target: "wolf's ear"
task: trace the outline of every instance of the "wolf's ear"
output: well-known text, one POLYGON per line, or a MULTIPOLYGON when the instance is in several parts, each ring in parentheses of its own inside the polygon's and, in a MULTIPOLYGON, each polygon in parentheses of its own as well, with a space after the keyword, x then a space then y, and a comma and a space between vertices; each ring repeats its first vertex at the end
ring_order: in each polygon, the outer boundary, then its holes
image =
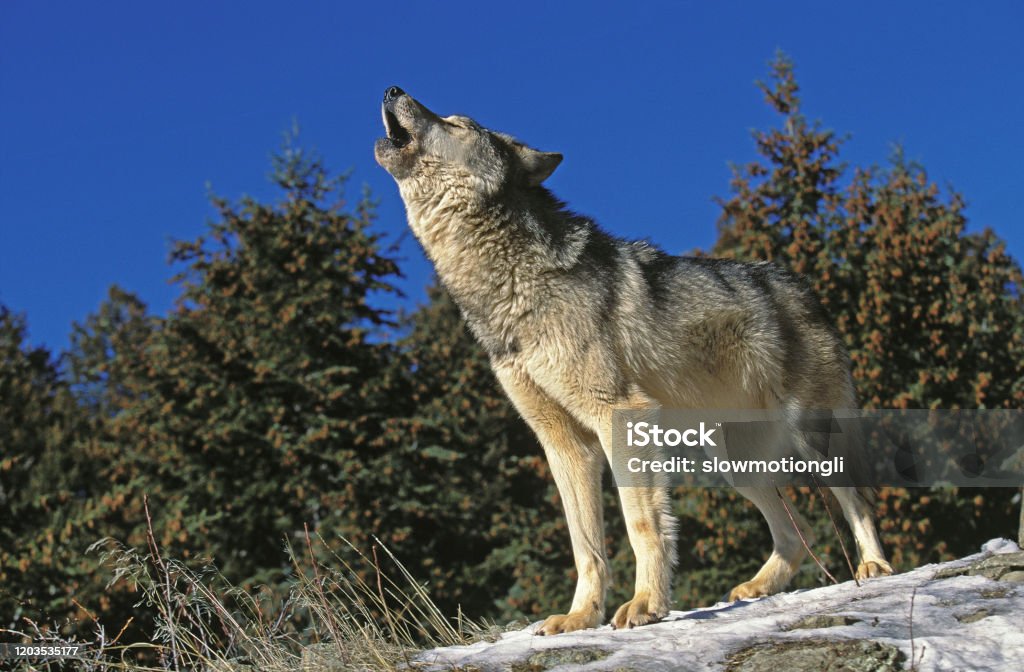
POLYGON ((550 176, 562 161, 562 154, 553 152, 542 152, 523 145, 517 145, 515 148, 521 163, 527 183, 531 186, 538 186, 550 176))
POLYGON ((512 152, 518 161, 521 176, 528 186, 538 186, 551 175, 561 162, 563 158, 562 154, 551 152, 543 152, 530 148, 513 137, 502 133, 493 133, 494 137, 504 143, 512 152))

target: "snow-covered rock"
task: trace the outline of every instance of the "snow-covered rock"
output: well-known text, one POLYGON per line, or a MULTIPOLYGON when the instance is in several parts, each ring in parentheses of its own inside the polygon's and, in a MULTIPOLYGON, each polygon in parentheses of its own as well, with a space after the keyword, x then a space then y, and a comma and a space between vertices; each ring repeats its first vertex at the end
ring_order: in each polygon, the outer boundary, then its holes
POLYGON ((787 672, 791 670, 1024 670, 1024 553, 1010 540, 994 540, 986 543, 980 553, 955 561, 921 567, 907 573, 867 581, 858 586, 853 582, 675 613, 659 624, 619 632, 607 627, 542 638, 533 634, 539 623, 520 631, 505 633, 497 641, 430 650, 417 656, 416 669, 536 672, 544 670, 604 670, 609 671, 718 670, 787 672))

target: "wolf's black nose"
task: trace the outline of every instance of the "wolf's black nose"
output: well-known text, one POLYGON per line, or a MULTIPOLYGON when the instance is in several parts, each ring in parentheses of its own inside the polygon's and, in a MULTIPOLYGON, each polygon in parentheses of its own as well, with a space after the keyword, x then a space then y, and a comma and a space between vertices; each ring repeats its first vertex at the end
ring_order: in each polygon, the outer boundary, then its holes
POLYGON ((386 103, 391 101, 395 99, 404 94, 403 90, 396 86, 390 86, 385 92, 383 100, 386 103))

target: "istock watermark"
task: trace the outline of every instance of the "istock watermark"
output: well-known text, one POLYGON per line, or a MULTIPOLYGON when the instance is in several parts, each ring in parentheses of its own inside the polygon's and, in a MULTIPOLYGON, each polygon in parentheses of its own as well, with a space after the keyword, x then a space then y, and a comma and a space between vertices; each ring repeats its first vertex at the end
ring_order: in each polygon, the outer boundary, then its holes
POLYGON ((699 428, 693 428, 680 431, 674 428, 664 430, 658 425, 643 421, 637 422, 627 421, 627 445, 634 447, 644 447, 651 445, 662 447, 675 447, 681 445, 692 447, 701 446, 717 446, 712 437, 715 428, 705 429, 705 423, 700 422, 699 428))
POLYGON ((664 410, 616 411, 613 422, 612 468, 619 487, 662 485, 768 487, 788 485, 929 487, 934 486, 1015 487, 1024 486, 1024 411, 999 409, 965 410, 837 410, 792 412, 761 410, 664 410))

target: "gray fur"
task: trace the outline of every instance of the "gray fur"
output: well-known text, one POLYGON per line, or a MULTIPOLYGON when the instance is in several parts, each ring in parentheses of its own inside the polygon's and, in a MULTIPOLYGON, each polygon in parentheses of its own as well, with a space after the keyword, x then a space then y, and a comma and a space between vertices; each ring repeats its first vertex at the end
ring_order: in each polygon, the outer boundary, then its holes
MULTIPOLYGON (((389 135, 376 143, 375 158, 397 181, 413 231, 489 357, 496 374, 515 406, 539 436, 561 493, 580 579, 570 613, 549 617, 538 632, 548 634, 596 626, 604 617, 604 595, 609 581, 599 497, 601 467, 610 450, 612 409, 700 408, 835 409, 855 407, 848 356, 812 291, 796 276, 772 264, 671 256, 649 243, 625 241, 603 232, 592 220, 571 212, 541 184, 561 162, 562 155, 534 150, 505 134, 492 132, 464 117, 439 117, 404 93, 385 103, 382 112, 389 135)), ((653 485, 647 488, 620 488, 630 541, 637 556, 636 594, 613 617, 615 627, 634 627, 666 616, 677 540, 666 491, 653 485)), ((764 513, 774 538, 774 552, 756 577, 732 590, 732 599, 770 594, 784 587, 804 556, 803 543, 791 519, 773 489, 741 489, 764 513)), ((834 490, 853 527, 861 557, 859 576, 892 572, 881 551, 868 503, 855 489, 834 490)))

